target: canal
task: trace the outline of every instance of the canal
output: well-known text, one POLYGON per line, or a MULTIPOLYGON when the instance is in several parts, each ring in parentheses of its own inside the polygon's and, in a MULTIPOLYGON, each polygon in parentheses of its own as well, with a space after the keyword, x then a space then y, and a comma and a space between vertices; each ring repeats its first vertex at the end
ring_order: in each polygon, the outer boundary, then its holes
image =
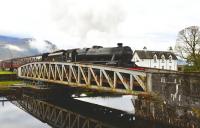
MULTIPOLYGON (((58 128, 62 127, 77 128, 140 128, 172 128, 176 127, 185 128, 200 128, 200 114, 199 116, 200 109, 196 106, 192 107, 191 104, 186 105, 182 106, 182 105, 161 100, 145 99, 144 98, 130 95, 100 96, 91 97, 86 94, 73 94, 69 96, 69 94, 49 95, 43 94, 37 95, 36 93, 28 91, 23 91, 20 96, 7 96, 1 97, 0 114, 0 123, 2 128, 17 128, 15 127, 25 128, 29 127, 30 128, 46 128, 53 127, 58 128)), ((200 103, 198 100, 194 100, 195 105, 200 103)))
MULTIPOLYGON (((40 121, 36 118, 35 118, 31 115, 23 110, 19 108, 10 102, 6 101, 2 101, 0 105, 0 127, 3 128, 49 128, 51 127, 47 124, 40 121)), ((6 98, 1 97, 0 100, 6 100, 6 98)))
POLYGON ((128 95, 110 94, 111 93, 92 92, 80 89, 60 86, 47 86, 43 85, 39 87, 29 88, 31 87, 21 87, 15 91, 17 94, 9 93, 0 96, 0 127, 5 128, 52 128, 50 127, 57 128, 200 128, 200 88, 199 84, 200 82, 199 77, 183 76, 172 76, 156 74, 153 79, 154 79, 152 88, 154 92, 154 97, 148 97, 128 95))

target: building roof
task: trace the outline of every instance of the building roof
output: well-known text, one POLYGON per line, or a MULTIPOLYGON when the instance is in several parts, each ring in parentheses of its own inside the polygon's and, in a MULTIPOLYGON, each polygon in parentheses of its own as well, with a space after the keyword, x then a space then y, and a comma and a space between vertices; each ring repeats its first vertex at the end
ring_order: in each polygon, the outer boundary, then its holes
POLYGON ((176 55, 172 52, 166 51, 154 51, 140 50, 136 50, 135 49, 134 54, 137 53, 140 58, 143 59, 153 59, 153 57, 156 53, 158 59, 161 59, 162 54, 163 55, 167 58, 171 55, 172 57, 172 59, 177 60, 177 59, 176 55))

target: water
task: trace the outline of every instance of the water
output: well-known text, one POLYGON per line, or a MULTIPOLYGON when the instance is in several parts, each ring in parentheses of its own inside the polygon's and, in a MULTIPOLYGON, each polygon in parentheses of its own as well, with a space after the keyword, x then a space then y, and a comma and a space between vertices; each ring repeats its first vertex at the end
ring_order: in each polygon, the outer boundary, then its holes
MULTIPOLYGON (((17 103, 16 106, 8 101, 4 102, 0 102, 0 127, 11 128, 48 128, 52 127, 59 128, 63 126, 71 128, 85 127, 89 128, 93 128, 97 126, 101 126, 104 128, 152 128, 172 128, 176 127, 181 128, 200 128, 200 93, 199 78, 186 78, 182 80, 166 79, 165 83, 153 83, 153 90, 161 94, 158 99, 143 99, 145 98, 130 95, 116 96, 102 96, 90 97, 85 94, 83 94, 77 97, 77 94, 70 94, 65 95, 62 91, 57 92, 54 88, 52 97, 49 94, 42 96, 42 92, 38 93, 36 90, 36 93, 31 92, 31 95, 27 94, 22 94, 21 98, 13 102, 17 103), (19 106, 26 110, 19 109, 19 106)), ((0 101, 7 99, 0 97, 0 101)), ((7 97, 9 99, 13 98, 7 97)))
POLYGON ((127 95, 123 95, 125 96, 115 97, 90 97, 74 98, 81 101, 84 101, 90 103, 99 105, 104 106, 118 110, 125 111, 125 112, 134 114, 135 112, 135 108, 133 103, 137 97, 138 96, 127 95))
MULTIPOLYGON (((51 128, 50 126, 45 123, 42 123, 42 122, 31 115, 27 113, 11 103, 12 102, 1 102, 0 107, 0 127, 3 128, 51 128)), ((4 99, 6 98, 2 98, 0 99, 4 99)))
MULTIPOLYGON (((132 96, 122 96, 120 97, 91 97, 75 98, 78 100, 91 103, 96 104, 123 111, 124 113, 121 113, 122 116, 125 113, 128 113, 133 115, 134 116, 128 118, 129 122, 131 120, 132 124, 133 124, 137 123, 138 119, 145 119, 141 122, 149 124, 153 123, 150 121, 154 121, 154 125, 152 126, 147 126, 150 128, 154 128, 163 127, 170 128, 174 126, 179 127, 186 127, 199 128, 200 126, 200 106, 196 106, 200 104, 200 101, 190 97, 190 101, 188 105, 184 102, 178 102, 174 100, 173 96, 172 99, 168 101, 162 100, 153 100, 139 99, 138 97, 132 96), (147 120, 151 122, 147 122, 144 120, 147 120), (196 104, 191 104, 194 103, 196 104)), ((139 124, 135 125, 132 126, 142 126, 139 124)))
MULTIPOLYGON (((114 97, 99 97, 89 97, 69 98, 63 97, 60 99, 58 99, 62 97, 56 97, 45 99, 42 97, 25 94, 22 94, 22 96, 19 100, 8 102, 10 101, 1 102, 0 109, 0 123, 2 128, 18 128, 16 127, 25 128, 41 128, 39 127, 46 128, 55 127, 59 128, 63 125, 67 126, 71 125, 70 128, 75 127, 73 128, 83 127, 87 124, 83 122, 90 122, 90 128, 100 125, 106 128, 146 128, 144 127, 153 128, 172 128, 175 126, 182 128, 186 126, 189 128, 200 128, 200 116, 196 113, 200 112, 200 108, 195 108, 182 106, 175 104, 170 104, 165 101, 155 101, 151 100, 141 99, 136 96, 127 95, 114 97), (70 118, 67 117, 70 115, 70 118), (19 109, 21 108, 25 110, 19 109)), ((1 97, 0 100, 7 100, 1 97)), ((7 97, 11 100, 13 98, 7 97)), ((199 103, 197 100, 195 103, 199 103)))

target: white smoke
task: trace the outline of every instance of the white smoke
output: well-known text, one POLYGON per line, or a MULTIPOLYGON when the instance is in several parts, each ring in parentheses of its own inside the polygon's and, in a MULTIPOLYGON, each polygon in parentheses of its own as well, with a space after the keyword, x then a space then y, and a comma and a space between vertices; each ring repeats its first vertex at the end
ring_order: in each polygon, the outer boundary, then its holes
MULTIPOLYGON (((66 42, 61 41, 58 43, 62 43, 62 47, 86 47, 97 44, 102 45, 108 44, 109 39, 117 36, 119 29, 120 24, 123 22, 126 16, 124 10, 121 6, 120 8, 120 3, 113 0, 108 1, 106 0, 97 1, 91 0, 72 0, 74 1, 68 0, 65 1, 61 0, 52 0, 51 13, 52 11, 52 20, 56 26, 57 29, 60 35, 61 36, 57 38, 63 38, 66 42)), ((112 43, 116 43, 118 42, 114 42, 112 43)))
POLYGON ((53 47, 51 46, 54 44, 49 44, 47 41, 39 39, 33 39, 28 41, 30 47, 37 50, 37 51, 41 53, 48 52, 54 52, 52 51, 57 50, 53 47))
POLYGON ((120 6, 113 1, 109 2, 106 0, 97 1, 91 0, 82 1, 78 0, 70 1, 63 2, 65 1, 57 0, 59 1, 54 1, 53 4, 54 6, 52 7, 53 11, 54 17, 53 17, 57 24, 60 28, 61 29, 67 32, 71 33, 71 35, 77 35, 82 37, 86 37, 88 32, 95 30, 101 32, 105 32, 109 33, 113 31, 117 31, 118 26, 124 19, 124 13, 120 6))

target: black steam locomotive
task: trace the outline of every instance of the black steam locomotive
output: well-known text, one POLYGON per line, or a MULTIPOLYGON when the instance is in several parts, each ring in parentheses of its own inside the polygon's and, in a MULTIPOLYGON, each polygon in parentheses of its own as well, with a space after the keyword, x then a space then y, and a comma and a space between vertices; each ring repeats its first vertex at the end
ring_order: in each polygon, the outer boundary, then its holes
POLYGON ((127 46, 123 46, 122 43, 118 43, 118 47, 103 48, 102 46, 94 46, 91 48, 76 49, 66 50, 62 50, 47 54, 49 55, 45 57, 47 58, 43 58, 44 61, 53 61, 72 62, 91 63, 94 64, 102 64, 114 66, 127 67, 135 67, 136 65, 132 62, 131 61, 133 52, 131 48, 127 46))
POLYGON ((101 64, 106 65, 123 67, 130 68, 134 68, 138 67, 134 64, 136 63, 131 62, 133 52, 131 48, 127 46, 123 46, 122 43, 118 43, 118 46, 116 47, 104 48, 101 46, 93 46, 92 48, 74 49, 64 50, 60 50, 55 52, 49 53, 44 53, 39 55, 23 57, 19 58, 15 58, 7 60, 1 61, 0 63, 0 67, 3 68, 12 69, 10 70, 16 69, 20 66, 27 63, 43 61, 50 61, 55 62, 53 61, 62 62, 77 62, 91 64, 101 64))

